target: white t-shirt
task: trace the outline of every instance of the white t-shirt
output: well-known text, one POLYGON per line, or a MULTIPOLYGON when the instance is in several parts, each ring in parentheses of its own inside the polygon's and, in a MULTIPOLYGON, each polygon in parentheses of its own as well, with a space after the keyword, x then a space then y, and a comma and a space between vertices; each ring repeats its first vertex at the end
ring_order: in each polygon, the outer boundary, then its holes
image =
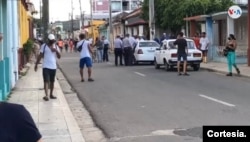
MULTIPOLYGON (((43 68, 53 69, 57 69, 57 63, 56 65, 57 59, 56 61, 57 57, 56 52, 52 52, 50 48, 47 44, 43 44, 40 49, 40 53, 43 53, 44 54, 43 61, 43 68)), ((60 50, 58 46, 54 44, 53 47, 54 48, 56 48, 59 53, 60 51, 60 50)))
POLYGON ((205 37, 202 37, 200 38, 201 50, 209 50, 207 49, 208 47, 209 41, 207 37, 203 38, 205 37))
POLYGON ((91 58, 90 52, 88 47, 90 43, 88 42, 90 41, 85 40, 82 40, 77 43, 77 48, 81 46, 82 44, 82 51, 81 49, 80 56, 81 58, 90 57, 91 58), (83 41, 84 41, 83 46, 82 43, 83 41))

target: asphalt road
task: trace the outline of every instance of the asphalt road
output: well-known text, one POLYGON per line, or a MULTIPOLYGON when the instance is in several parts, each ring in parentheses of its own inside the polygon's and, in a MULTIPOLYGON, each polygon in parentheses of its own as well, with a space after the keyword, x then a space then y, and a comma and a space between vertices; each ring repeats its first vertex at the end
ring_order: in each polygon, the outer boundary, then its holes
POLYGON ((142 65, 130 67, 116 67, 111 63, 94 63, 93 76, 95 82, 87 82, 81 83, 80 81, 78 65, 79 55, 74 53, 63 54, 63 56, 59 63, 62 70, 71 84, 78 93, 80 98, 85 104, 92 115, 96 123, 112 141, 123 142, 164 142, 168 141, 175 142, 202 142, 202 125, 250 125, 250 95, 249 90, 250 84, 250 80, 242 77, 227 77, 223 74, 204 71, 194 72, 190 72, 191 76, 177 76, 176 71, 168 72, 162 69, 156 70, 152 65, 142 65))

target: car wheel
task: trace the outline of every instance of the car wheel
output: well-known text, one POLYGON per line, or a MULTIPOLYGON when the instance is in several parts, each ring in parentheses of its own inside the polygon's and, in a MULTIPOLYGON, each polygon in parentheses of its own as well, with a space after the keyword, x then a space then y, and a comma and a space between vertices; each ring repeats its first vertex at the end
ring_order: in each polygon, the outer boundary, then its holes
POLYGON ((197 65, 193 65, 193 70, 195 71, 199 71, 200 67, 200 64, 195 64, 197 65))
POLYGON ((158 65, 156 59, 154 59, 154 61, 155 69, 159 69, 160 67, 160 65, 158 65))
POLYGON ((133 58, 133 65, 137 65, 138 63, 138 62, 134 56, 133 58))
POLYGON ((167 71, 171 70, 170 69, 170 66, 165 60, 164 64, 166 72, 167 71))

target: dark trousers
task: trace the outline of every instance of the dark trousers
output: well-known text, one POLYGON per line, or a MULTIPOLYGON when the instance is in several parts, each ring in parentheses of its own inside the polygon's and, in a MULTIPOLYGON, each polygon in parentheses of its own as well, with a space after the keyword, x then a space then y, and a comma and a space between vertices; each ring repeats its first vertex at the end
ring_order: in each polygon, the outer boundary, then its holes
POLYGON ((108 48, 104 48, 103 57, 103 61, 109 61, 108 52, 108 48))
POLYGON ((132 54, 133 55, 132 51, 132 47, 125 47, 124 50, 124 56, 125 66, 133 65, 132 64, 132 56, 133 58, 132 54))
POLYGON ((120 65, 124 64, 122 62, 122 56, 123 52, 122 48, 115 48, 114 53, 115 51, 115 64, 117 67, 118 63, 118 58, 119 56, 120 65))

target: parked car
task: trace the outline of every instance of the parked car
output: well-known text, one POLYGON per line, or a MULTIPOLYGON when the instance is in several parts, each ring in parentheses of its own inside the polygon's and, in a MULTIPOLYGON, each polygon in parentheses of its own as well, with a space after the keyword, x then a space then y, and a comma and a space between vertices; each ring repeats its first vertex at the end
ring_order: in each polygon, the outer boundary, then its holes
MULTIPOLYGON (((164 66, 167 71, 177 66, 177 46, 176 46, 173 44, 176 39, 171 39, 167 40, 164 40, 162 46, 155 51, 154 60, 155 68, 159 70, 160 66, 164 66)), ((187 41, 188 49, 187 64, 192 67, 194 71, 198 71, 200 68, 200 64, 202 61, 202 52, 196 48, 194 41, 191 39, 186 39, 187 41)))
POLYGON ((153 65, 154 61, 154 54, 156 49, 160 47, 160 45, 156 42, 152 40, 153 41, 149 40, 144 40, 146 41, 139 41, 136 46, 134 50, 134 53, 133 64, 138 64, 140 62, 151 62, 153 65))

